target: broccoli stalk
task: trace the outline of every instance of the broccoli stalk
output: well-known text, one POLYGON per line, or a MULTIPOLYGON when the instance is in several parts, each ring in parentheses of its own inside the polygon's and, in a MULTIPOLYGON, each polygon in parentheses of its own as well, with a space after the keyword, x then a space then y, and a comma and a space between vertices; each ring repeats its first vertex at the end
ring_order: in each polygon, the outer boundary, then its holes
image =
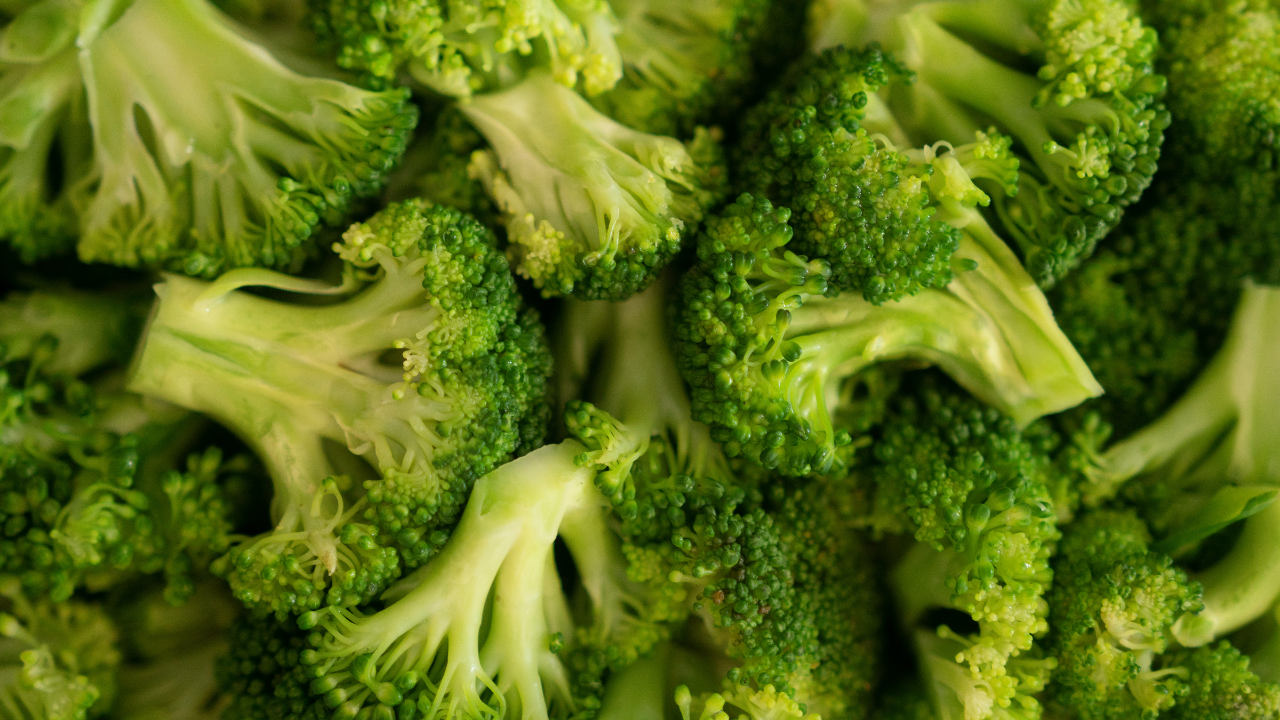
POLYGON ((1151 182, 1169 115, 1158 102, 1165 88, 1164 78, 1152 72, 1156 41, 1154 30, 1144 27, 1131 8, 1117 0, 1019 2, 1015 0, 954 1, 874 5, 854 0, 826 4, 812 33, 821 45, 880 43, 916 74, 916 82, 888 88, 889 103, 916 143, 962 142, 991 123, 1017 140, 1025 161, 1019 174, 1017 193, 995 198, 1002 227, 1017 244, 1034 279, 1048 287, 1092 253, 1095 245, 1118 221, 1123 208, 1133 203, 1151 182), (1035 74, 1026 73, 1016 62, 1023 57, 1041 66, 1035 74), (1010 60, 993 59, 997 52, 1010 60))
POLYGON ((1270 549, 1280 540, 1280 505, 1274 502, 1280 479, 1280 424, 1273 419, 1275 403, 1280 402, 1280 382, 1269 369, 1280 348, 1280 289, 1247 283, 1222 348, 1178 402, 1156 421, 1111 447, 1098 459, 1084 492, 1086 501, 1098 503, 1121 491, 1142 505, 1168 549, 1176 551, 1236 521, 1244 520, 1244 533, 1226 556, 1192 578, 1204 584, 1204 611, 1185 615, 1174 625, 1173 634, 1185 646, 1200 646, 1261 616, 1280 595, 1280 561, 1270 549))
POLYGON ((716 143, 708 133, 699 133, 687 147, 674 139, 634 131, 604 116, 574 92, 559 85, 546 73, 534 73, 510 90, 478 96, 459 106, 493 148, 473 157, 472 171, 478 173, 502 212, 517 271, 547 295, 572 295, 584 299, 622 299, 646 286, 680 248, 682 239, 700 220, 705 210, 721 198, 724 175, 716 143))
POLYGON ((235 270, 212 283, 169 275, 157 287, 159 302, 130 379, 130 388, 205 413, 241 435, 261 458, 275 482, 274 532, 242 543, 222 564, 244 601, 278 611, 316 609, 322 601, 348 606, 369 601, 399 574, 399 563, 420 566, 443 540, 435 536, 457 518, 473 480, 506 459, 542 423, 548 360, 536 316, 520 312, 514 282, 488 231, 466 216, 417 200, 389 207, 367 223, 353 225, 336 249, 347 263, 348 288, 367 280, 360 292, 332 305, 308 306, 268 299, 238 290, 248 285, 320 294, 332 291, 315 283, 262 270, 235 270), (381 479, 366 483, 364 496, 337 473, 326 454, 325 441, 339 443, 380 470, 381 479))
POLYGON ((955 278, 945 289, 929 289, 879 306, 847 293, 832 297, 828 290, 829 265, 804 259, 790 250, 789 211, 745 195, 709 225, 699 244, 700 263, 685 279, 680 292, 677 350, 682 372, 693 387, 694 417, 707 424, 731 457, 739 455, 788 475, 840 473, 849 466, 855 445, 849 428, 841 426, 836 412, 845 383, 875 363, 906 358, 938 365, 973 393, 1024 425, 1039 416, 1071 407, 1101 392, 1089 371, 1054 323, 1044 298, 1008 248, 991 231, 976 212, 955 215, 964 225, 955 278))
MULTIPOLYGON (((606 524, 607 505, 591 484, 596 468, 576 462, 585 449, 575 441, 544 447, 498 468, 476 483, 460 523, 439 555, 392 589, 386 609, 370 614, 332 608, 299 616, 302 629, 316 628, 319 640, 300 656, 313 678, 309 689, 345 718, 367 709, 415 708, 427 717, 483 714, 495 717, 570 718, 596 697, 581 695, 581 678, 572 676, 558 653, 563 644, 611 644, 615 632, 626 630, 638 611, 619 574, 624 564, 616 538, 606 524), (563 538, 590 604, 590 619, 576 630, 553 555, 557 537, 563 538)), ((639 631, 655 643, 660 635, 639 631)))
POLYGON ((617 41, 623 64, 622 77, 614 88, 592 99, 593 104, 628 127, 650 133, 682 137, 692 135, 696 124, 711 123, 732 106, 753 76, 750 49, 767 16, 770 3, 759 0, 723 0, 694 4, 661 0, 615 0, 610 3, 619 16, 621 28, 617 41))
POLYGON ((0 190, 7 196, 0 231, 29 259, 59 250, 63 243, 42 247, 48 214, 76 212, 80 255, 83 260, 155 267, 206 277, 239 266, 293 267, 310 250, 309 239, 319 224, 340 222, 354 200, 375 194, 404 149, 417 116, 404 91, 368 92, 333 80, 303 77, 289 70, 243 36, 205 0, 66 3, 44 0, 25 9, 6 29, 6 37, 24 36, 16 52, 0 60, 6 87, 3 104, 18 111, 5 115, 0 190), (49 166, 59 156, 64 167, 49 166))

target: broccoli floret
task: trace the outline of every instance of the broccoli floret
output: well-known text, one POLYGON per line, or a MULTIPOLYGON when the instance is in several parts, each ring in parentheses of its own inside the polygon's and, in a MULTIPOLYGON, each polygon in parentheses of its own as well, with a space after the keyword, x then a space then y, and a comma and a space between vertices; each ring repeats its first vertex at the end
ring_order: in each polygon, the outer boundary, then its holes
POLYGON ((548 296, 571 294, 582 299, 622 299, 646 287, 679 249, 710 206, 722 199, 726 180, 719 145, 713 133, 701 131, 688 143, 632 130, 601 114, 576 93, 559 85, 546 73, 534 73, 510 90, 477 96, 459 107, 485 137, 492 149, 473 156, 471 172, 478 174, 503 215, 515 269, 548 296))
POLYGON ((1028 271, 1044 287, 1050 286, 1093 252, 1095 244, 1117 223, 1124 208, 1136 201, 1152 180, 1169 114, 1160 103, 1166 80, 1153 72, 1157 38, 1124 0, 953 1, 881 5, 851 0, 825 3, 828 11, 815 13, 815 51, 836 43, 854 47, 877 41, 917 75, 913 84, 891 84, 885 99, 915 145, 943 140, 961 144, 991 124, 1015 140, 1020 163, 1016 194, 1002 194, 993 198, 1001 226, 1022 252, 1028 271), (1040 66, 1034 73, 1024 69, 1028 63, 1040 66))
POLYGON ((116 690, 116 673, 120 660, 116 628, 102 607, 78 600, 51 603, 46 600, 33 601, 25 597, 15 578, 0 579, 0 595, 4 609, 0 616, 0 689, 6 713, 14 717, 40 718, 47 720, 78 720, 105 715, 112 705, 116 690))
POLYGON ((1223 346, 1194 384, 1167 413, 1141 430, 1107 449, 1099 458, 1084 489, 1085 500, 1097 503, 1122 491, 1127 500, 1140 506, 1168 551, 1177 552, 1242 519, 1244 531, 1228 553, 1192 578, 1204 584, 1204 611, 1184 614, 1173 627, 1173 634, 1183 646, 1200 646, 1261 616, 1280 597, 1280 564, 1270 549, 1280 528, 1276 470, 1280 463, 1280 424, 1275 421, 1273 408, 1280 399, 1280 392, 1270 368, 1280 348, 1280 289, 1248 283, 1223 346))
POLYGON ((614 0, 610 3, 622 23, 617 41, 623 64, 623 76, 615 87, 591 100, 598 108, 625 125, 644 132, 681 137, 692 136, 696 125, 715 122, 737 107, 743 95, 745 86, 753 77, 750 52, 770 9, 769 0, 714 0, 702 3, 690 3, 677 0, 614 0))
POLYGON ((1050 701, 1085 720, 1147 717, 1168 709, 1187 695, 1187 678, 1199 674, 1171 657, 1162 657, 1173 639, 1171 627, 1181 614, 1201 608, 1200 589, 1165 555, 1150 549, 1151 538, 1144 523, 1131 511, 1092 511, 1066 528, 1053 563, 1054 585, 1047 597, 1052 624, 1046 646, 1059 662, 1048 690, 1050 701))
POLYGON ((293 267, 308 253, 316 226, 340 221, 355 199, 375 194, 403 150, 417 118, 403 91, 369 92, 333 80, 305 77, 290 71, 241 34, 205 0, 133 0, 104 11, 100 5, 44 0, 28 6, 5 27, 6 38, 23 38, 0 59, 4 106, 16 110, 5 115, 0 152, 0 233, 29 261, 69 247, 71 233, 79 232, 78 249, 82 260, 161 268, 206 277, 239 266, 293 267))
POLYGON ((1174 720, 1225 720, 1229 718, 1243 720, 1269 720, 1280 715, 1280 686, 1270 682, 1261 682, 1250 668, 1250 660, 1226 641, 1215 645, 1171 653, 1170 661, 1186 671, 1186 695, 1180 698, 1169 715, 1174 720))
POLYGON ((1024 425, 1041 415, 1071 407, 1100 391, 1085 365, 1056 326, 1043 296, 1009 249, 977 216, 971 217, 956 253, 956 278, 944 289, 931 289, 877 306, 849 293, 828 298, 830 267, 823 261, 810 261, 790 251, 789 211, 745 195, 710 222, 698 241, 699 263, 684 279, 677 304, 676 345, 682 373, 691 386, 695 418, 707 424, 731 457, 741 456, 788 475, 842 473, 858 445, 836 411, 846 386, 865 368, 877 362, 904 359, 936 364, 972 392, 1024 425))
POLYGON ((323 294, 334 288, 264 270, 236 270, 211 283, 170 275, 156 287, 160 300, 130 377, 130 388, 205 413, 241 436, 263 461, 274 482, 273 532, 241 542, 219 565, 246 604, 277 612, 312 610, 326 603, 347 607, 373 600, 404 566, 417 568, 437 549, 460 512, 475 479, 539 439, 547 420, 546 389, 550 359, 537 314, 522 308, 513 279, 491 233, 462 213, 417 200, 390 206, 366 222, 353 225, 335 248, 348 267, 340 292, 360 289, 337 303, 315 306, 275 300, 238 290, 246 285, 323 294), (339 473, 326 454, 326 442, 337 443, 367 460, 381 476, 366 483, 339 473))
POLYGON ((863 473, 876 488, 869 523, 882 530, 911 532, 918 542, 891 574, 900 616, 916 640, 918 659, 939 718, 1038 717, 1040 710, 1035 694, 1042 689, 1054 661, 1042 658, 1033 641, 1047 631, 1045 595, 1054 577, 1047 558, 1059 534, 1046 480, 1052 471, 1050 455, 1055 439, 1041 423, 1022 430, 1011 420, 952 386, 935 383, 928 375, 894 398, 873 447, 874 460, 863 473), (976 625, 972 632, 962 626, 921 627, 935 608, 958 610, 976 625))
POLYGON ((315 705, 309 691, 307 669, 298 659, 308 649, 307 633, 298 630, 294 616, 289 616, 287 620, 271 615, 259 617, 252 614, 243 614, 231 625, 226 634, 228 651, 215 660, 215 679, 218 689, 230 698, 222 716, 228 720, 263 720, 285 718, 304 718, 308 720, 321 720, 332 715, 315 705))
POLYGON ((494 3, 471 0, 378 0, 309 0, 312 26, 322 42, 337 56, 338 65, 363 75, 367 83, 378 88, 396 81, 401 72, 445 95, 464 97, 474 92, 497 89, 531 63, 550 71, 557 82, 572 87, 581 82, 584 92, 593 96, 614 86, 623 72, 616 40, 619 22, 606 0, 500 0, 494 3))
POLYGON ((1280 123, 1280 65, 1275 56, 1280 15, 1268 2, 1223 2, 1219 0, 1194 0, 1186 2, 1143 2, 1144 17, 1160 31, 1161 49, 1158 68, 1168 75, 1169 90, 1165 99, 1175 121, 1168 131, 1167 162, 1177 166, 1177 178, 1187 172, 1205 180, 1226 181, 1240 168, 1269 169, 1274 165, 1274 148, 1280 123))
POLYGON ((607 505, 592 483, 597 468, 577 462, 586 449, 575 441, 544 447, 498 468, 476 483, 463 518, 442 551, 432 561, 393 587, 386 597, 392 603, 379 612, 332 608, 300 615, 299 626, 315 630, 299 659, 307 668, 313 696, 344 716, 402 706, 430 717, 483 715, 495 717, 569 718, 597 707, 604 674, 629 664, 663 638, 664 628, 649 621, 640 588, 626 578, 626 561, 608 521, 607 505), (571 576, 588 604, 575 616, 565 589, 571 576), (573 560, 572 576, 562 572, 554 557, 558 537, 573 560), (583 656, 608 658, 608 663, 581 662, 583 656))
POLYGON ((109 585, 121 570, 166 573, 171 601, 180 602, 189 592, 191 573, 207 566, 212 557, 226 549, 233 527, 234 501, 222 491, 232 476, 247 469, 242 458, 223 462, 221 450, 214 446, 183 461, 193 444, 202 422, 173 407, 150 403, 119 388, 118 373, 142 322, 138 297, 128 294, 93 294, 53 291, 11 295, 0 303, 0 492, 6 498, 0 511, 6 537, 0 543, 0 572, 20 578, 27 592, 64 601, 80 584, 109 585))

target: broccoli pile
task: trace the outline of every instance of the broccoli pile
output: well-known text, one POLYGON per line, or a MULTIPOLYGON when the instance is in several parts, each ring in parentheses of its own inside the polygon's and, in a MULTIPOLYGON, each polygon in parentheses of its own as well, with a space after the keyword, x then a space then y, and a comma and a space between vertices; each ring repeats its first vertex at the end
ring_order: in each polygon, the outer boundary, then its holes
POLYGON ((0 720, 1280 720, 1280 8, 1255 0, 0 0, 0 720))

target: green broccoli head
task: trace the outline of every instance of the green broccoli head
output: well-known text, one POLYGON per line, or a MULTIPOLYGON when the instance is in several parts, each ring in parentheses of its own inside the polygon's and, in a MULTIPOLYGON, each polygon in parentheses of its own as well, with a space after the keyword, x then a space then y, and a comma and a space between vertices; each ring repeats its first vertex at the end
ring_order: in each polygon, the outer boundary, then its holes
POLYGON ((1101 510, 1088 513, 1066 528, 1053 563, 1055 584, 1047 597, 1052 623, 1046 646, 1059 662, 1047 692, 1051 701, 1086 720, 1150 716, 1181 704, 1187 693, 1187 679, 1197 677, 1179 662, 1162 656, 1173 640, 1171 626, 1184 613, 1201 607, 1200 586, 1188 580, 1185 572, 1173 566, 1170 557, 1150 549, 1151 538, 1144 523, 1131 511, 1101 510))
POLYGON ((1010 419, 950 385, 928 376, 913 381, 890 405, 873 447, 874 460, 861 474, 872 481, 875 495, 867 522, 881 530, 911 532, 918 542, 892 573, 900 615, 916 638, 917 653, 939 717, 1037 717, 1040 709, 1033 695, 1042 689, 1054 661, 1043 658, 1033 643, 1049 629, 1045 596, 1054 578, 1047 559, 1058 536, 1055 511, 1050 496, 1051 456, 1056 440, 1041 423, 1022 430, 1010 419), (937 608, 963 612, 976 627, 923 625, 937 608))
POLYGON ((1118 494, 1142 509, 1166 552, 1176 553, 1195 546, 1218 531, 1243 520, 1240 536, 1227 552, 1192 577, 1204 585, 1204 610, 1184 613, 1173 626, 1173 634, 1184 647, 1201 646, 1264 615, 1280 595, 1280 564, 1266 548, 1276 541, 1280 505, 1276 505, 1280 444, 1280 423, 1275 422, 1273 408, 1280 395, 1270 367, 1279 343, 1280 289, 1248 283, 1245 288, 1224 345, 1188 391, 1161 417, 1099 455, 1083 489, 1086 501, 1099 503, 1118 494))
POLYGON ((633 662, 665 637, 665 627, 651 620, 643 586, 630 580, 617 536, 608 521, 608 505, 594 487, 595 467, 577 462, 586 448, 574 441, 542 447, 497 469, 476 483, 460 524, 435 559, 398 583, 385 597, 391 604, 378 612, 333 608, 302 614, 298 625, 312 631, 298 659, 306 668, 313 703, 326 705, 344 718, 363 712, 386 713, 402 707, 429 717, 573 718, 599 707, 599 696, 607 675, 633 662), (571 573, 555 559, 558 539, 572 560, 571 573), (571 601, 581 603, 579 613, 571 612, 571 601))
POLYGON ((944 140, 958 144, 993 122, 997 130, 1014 138, 1020 164, 1016 194, 1001 194, 994 202, 1002 228, 1019 247, 1029 272, 1043 286, 1050 286, 1084 259, 1151 182, 1169 116, 1160 103, 1166 81, 1153 70, 1157 38, 1124 0, 1067 0, 905 3, 887 10, 852 0, 826 3, 812 32, 818 50, 838 43, 854 47, 877 41, 916 74, 915 83, 890 85, 885 94, 887 103, 915 145, 944 140), (1035 73, 1024 70, 1026 63, 1039 66, 1035 73))
POLYGON ((610 3, 622 23, 617 41, 623 65, 623 74, 616 87, 592 99, 593 104, 624 125, 649 133, 682 137, 693 135, 696 125, 716 122, 735 108, 754 76, 750 52, 767 18, 771 3, 763 0, 722 0, 693 4, 669 0, 615 0, 610 3))
POLYGON ((393 205, 364 223, 354 224, 335 248, 348 266, 341 292, 360 290, 333 304, 314 306, 269 299, 238 290, 246 285, 330 294, 335 289, 263 270, 235 271, 212 283, 172 276, 156 287, 161 299, 129 381, 132 388, 205 413, 242 436, 261 457, 275 484, 274 531, 236 547, 220 565, 247 604, 279 612, 311 610, 327 603, 348 606, 370 601, 406 566, 420 566, 437 549, 460 512, 474 480, 541 436, 545 423, 549 354, 536 313, 522 308, 513 279, 490 231, 459 212, 418 200, 393 205), (380 476, 364 483, 338 472, 326 455, 325 443, 337 443, 370 462, 380 476))
POLYGON ((829 295, 830 266, 822 260, 808 260, 790 251, 789 211, 745 195, 709 223, 699 242, 699 264, 683 279, 677 304, 676 343, 680 369, 691 386, 695 418, 707 424, 731 457, 741 456, 787 475, 840 474, 849 466, 856 446, 852 431, 863 431, 838 409, 861 371, 878 362, 908 359, 938 365, 977 396, 1024 424, 1041 415, 1072 406, 1100 391, 1088 370, 1055 324, 1044 298, 1008 248, 976 217, 970 218, 957 253, 957 278, 944 289, 932 289, 877 306, 851 294, 829 295))
POLYGON ((248 468, 242 458, 224 462, 217 446, 183 461, 202 423, 179 409, 151 403, 120 389, 117 375, 141 324, 141 308, 135 295, 44 291, 27 295, 13 294, 0 303, 0 353, 0 484, 7 499, 0 510, 7 536, 0 546, 0 566, 5 574, 19 578, 27 592, 65 601, 80 584, 108 585, 118 571, 165 572, 172 601, 179 602, 189 593, 192 572, 201 572, 229 544, 236 504, 223 490, 248 468))
POLYGON ((5 612, 0 612, 0 644, 5 662, 1 689, 7 710, 17 716, 63 720, 83 720, 104 715, 111 709, 116 689, 116 673, 120 660, 116 627, 102 607, 78 600, 52 603, 46 600, 33 601, 24 596, 18 582, 11 576, 0 581, 0 594, 4 599, 5 612))
POLYGON ((925 288, 945 286, 952 279, 951 258, 959 242, 960 231, 936 219, 928 183, 929 169, 897 150, 888 139, 878 135, 875 118, 862 128, 875 92, 908 73, 896 60, 873 47, 861 52, 840 47, 802 61, 770 96, 746 115, 736 153, 737 189, 770 198, 793 209, 796 237, 791 249, 808 257, 825 259, 831 266, 831 283, 834 289, 860 291, 867 300, 876 304, 914 294, 925 288))
POLYGON ((321 223, 337 224, 356 199, 375 194, 403 151, 417 116, 404 91, 367 92, 333 80, 305 77, 290 71, 246 38, 204 0, 136 0, 104 12, 98 3, 32 2, 4 28, 6 37, 24 39, 10 44, 0 62, 7 112, 0 124, 0 233, 28 261, 67 248, 69 233, 79 233, 78 248, 82 260, 211 276, 238 266, 292 267, 310 251, 310 237, 321 223))
POLYGON ((515 269, 548 296, 569 295, 582 299, 623 299, 649 285, 676 253, 708 209, 724 196, 725 172, 716 133, 700 130, 687 145, 668 137, 649 135, 626 127, 601 114, 576 93, 555 83, 549 75, 537 72, 509 90, 476 97, 459 106, 493 148, 473 156, 471 172, 478 173, 502 213, 515 269))
POLYGON ((1144 13, 1161 32, 1160 69, 1169 76, 1168 107, 1176 121, 1169 131, 1168 162, 1200 178, 1222 180, 1242 166, 1263 169, 1272 167, 1277 128, 1280 124, 1280 67, 1274 53, 1280 21, 1280 14, 1269 4, 1260 2, 1228 3, 1212 2, 1145 3, 1144 13))
POLYGON ((1280 687, 1272 682, 1262 682, 1250 668, 1250 660, 1229 643, 1224 641, 1215 645, 1170 653, 1169 662, 1186 671, 1186 691, 1169 714, 1176 720, 1191 720, 1198 717, 1207 720, 1225 720, 1229 718, 1256 720, 1276 717, 1280 712, 1280 687))
POLYGON ((529 0, 502 0, 496 3, 471 0, 392 0, 388 2, 365 0, 309 0, 311 25, 323 44, 335 54, 339 65, 362 75, 370 86, 394 84, 402 72, 442 94, 460 97, 497 88, 531 63, 550 72, 559 83, 572 87, 581 82, 584 91, 591 96, 612 88, 623 72, 616 39, 618 20, 609 4, 603 0, 555 0, 546 3, 529 0))

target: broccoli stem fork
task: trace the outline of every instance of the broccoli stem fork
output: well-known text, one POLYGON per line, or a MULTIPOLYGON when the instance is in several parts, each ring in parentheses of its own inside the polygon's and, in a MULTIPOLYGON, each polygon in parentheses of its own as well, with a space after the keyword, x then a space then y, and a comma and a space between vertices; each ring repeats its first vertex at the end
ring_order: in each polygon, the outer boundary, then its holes
MULTIPOLYGON (((408 692, 424 684, 433 697, 417 703, 428 717, 482 716, 548 718, 548 708, 569 699, 567 674, 550 648, 550 629, 543 607, 556 607, 555 597, 543 598, 547 588, 559 595, 559 584, 546 582, 554 567, 548 560, 562 527, 587 518, 586 536, 601 522, 604 507, 591 482, 595 470, 574 464, 584 447, 573 441, 554 446, 546 446, 478 480, 460 524, 441 553, 392 590, 397 602, 373 616, 335 609, 302 615, 300 625, 324 628, 323 641, 302 658, 316 673, 311 691, 325 695, 342 717, 353 716, 370 700, 394 707, 404 701, 408 692), (448 654, 443 664, 437 654, 448 654)), ((590 559, 582 565, 588 589, 599 578, 590 559)), ((592 594, 604 597, 603 588, 592 594)))

